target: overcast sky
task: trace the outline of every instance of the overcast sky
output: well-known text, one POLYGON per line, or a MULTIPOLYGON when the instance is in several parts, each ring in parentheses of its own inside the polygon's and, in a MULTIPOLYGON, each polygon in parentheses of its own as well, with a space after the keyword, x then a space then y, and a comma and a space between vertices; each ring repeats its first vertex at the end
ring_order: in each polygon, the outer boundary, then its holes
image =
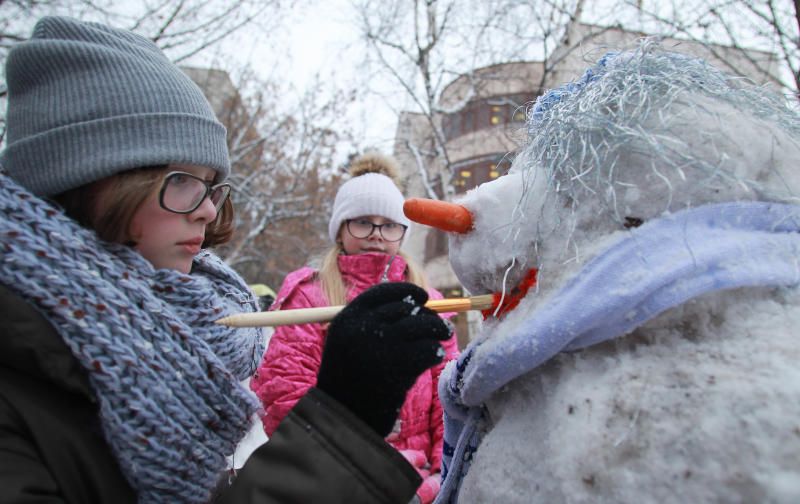
MULTIPOLYGON (((365 74, 360 65, 363 60, 364 43, 360 41, 354 13, 349 0, 327 0, 311 6, 302 3, 291 10, 287 17, 281 18, 281 26, 263 37, 258 31, 263 29, 252 25, 230 39, 223 49, 226 59, 233 55, 242 65, 249 64, 264 77, 278 80, 301 93, 317 75, 331 89, 347 89, 358 85, 358 78, 365 74)), ((395 89, 391 99, 362 94, 342 120, 354 130, 360 148, 375 147, 391 154, 398 112, 412 108, 395 89)), ((616 14, 606 11, 598 12, 597 4, 591 1, 584 12, 585 21, 608 25, 621 21, 616 14)), ((214 54, 205 54, 203 64, 229 69, 236 67, 228 61, 214 61, 214 54)), ((286 99, 292 99, 289 92, 286 99)))
MULTIPOLYGON (((347 89, 356 86, 360 71, 359 64, 363 59, 363 44, 359 44, 359 35, 353 20, 352 8, 348 0, 328 0, 313 7, 303 6, 294 9, 270 37, 259 36, 259 28, 251 27, 229 40, 220 50, 219 54, 234 55, 237 64, 221 60, 216 52, 203 55, 199 60, 193 60, 191 64, 213 66, 229 69, 236 67, 238 63, 249 64, 264 78, 274 78, 295 89, 294 97, 312 84, 318 76, 328 90, 347 89)), ((397 118, 395 114, 385 101, 373 96, 361 96, 342 120, 353 128, 360 148, 369 147, 379 148, 387 154, 391 153, 397 118)), ((289 90, 286 99, 291 100, 293 95, 289 90)), ((402 104, 393 104, 395 108, 403 108, 402 104)))

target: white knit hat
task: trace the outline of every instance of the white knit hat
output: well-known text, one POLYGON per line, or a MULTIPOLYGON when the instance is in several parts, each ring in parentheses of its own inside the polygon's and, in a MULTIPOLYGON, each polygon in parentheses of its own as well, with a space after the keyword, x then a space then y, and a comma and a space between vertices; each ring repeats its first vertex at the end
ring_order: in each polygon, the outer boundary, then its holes
POLYGON ((377 173, 366 173, 348 180, 340 187, 335 198, 332 215, 329 224, 329 238, 335 243, 340 226, 345 220, 370 215, 380 216, 398 223, 409 226, 411 221, 403 214, 404 197, 390 177, 377 173))

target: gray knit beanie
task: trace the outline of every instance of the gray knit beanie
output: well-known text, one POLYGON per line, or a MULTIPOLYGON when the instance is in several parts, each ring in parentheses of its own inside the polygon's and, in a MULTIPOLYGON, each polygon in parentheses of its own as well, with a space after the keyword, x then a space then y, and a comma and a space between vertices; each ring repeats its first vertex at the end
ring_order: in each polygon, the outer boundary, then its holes
POLYGON ((219 173, 219 180, 226 178, 230 170, 225 128, 217 120, 201 90, 149 40, 130 32, 64 17, 44 17, 36 25, 30 39, 13 47, 8 56, 6 67, 8 94, 7 127, 7 148, 0 156, 0 163, 12 177, 37 195, 53 195, 133 168, 171 164, 190 164, 210 167, 219 173))

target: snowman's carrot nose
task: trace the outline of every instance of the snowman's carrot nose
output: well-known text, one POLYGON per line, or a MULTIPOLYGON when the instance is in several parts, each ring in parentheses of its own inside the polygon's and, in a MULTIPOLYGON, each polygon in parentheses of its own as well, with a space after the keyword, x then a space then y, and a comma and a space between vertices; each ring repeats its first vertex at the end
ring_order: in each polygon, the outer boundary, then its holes
POLYGON ((420 198, 410 198, 404 202, 403 210, 405 215, 411 220, 415 222, 437 228, 444 231, 462 233, 468 233, 472 228, 473 222, 471 213, 463 206, 450 202, 420 198))

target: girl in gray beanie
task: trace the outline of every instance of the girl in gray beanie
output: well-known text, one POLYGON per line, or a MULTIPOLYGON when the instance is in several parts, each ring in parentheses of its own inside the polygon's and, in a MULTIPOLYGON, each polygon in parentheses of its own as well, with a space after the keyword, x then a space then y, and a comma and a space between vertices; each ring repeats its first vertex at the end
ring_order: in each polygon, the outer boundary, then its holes
MULTIPOLYGON (((333 381, 308 393, 271 441, 255 451, 231 486, 219 478, 260 404, 239 382, 253 372, 263 351, 261 330, 229 328, 213 323, 224 315, 259 309, 253 294, 234 271, 205 248, 225 242, 232 233, 233 209, 229 199, 227 136, 200 90, 148 40, 129 32, 67 18, 47 17, 38 22, 30 39, 11 49, 6 68, 8 86, 7 147, 0 155, 0 311, 6 328, 0 344, 0 478, 5 502, 26 502, 36 499, 52 502, 210 502, 216 490, 218 502, 339 502, 345 494, 356 501, 407 502, 419 481, 413 470, 362 419, 339 403, 347 382, 333 381)), ((382 364, 414 377, 437 360, 435 344, 445 330, 436 316, 412 317, 394 309, 392 322, 412 323, 419 336, 408 344, 427 343, 427 359, 409 360, 405 339, 382 364)), ((424 303, 414 286, 373 293, 367 300, 372 307, 395 306, 409 294, 424 303)), ((333 354, 324 365, 359 369, 359 362, 333 354)), ((387 331, 382 322, 370 319, 363 334, 387 331)), ((349 337, 341 330, 334 340, 349 337)))

